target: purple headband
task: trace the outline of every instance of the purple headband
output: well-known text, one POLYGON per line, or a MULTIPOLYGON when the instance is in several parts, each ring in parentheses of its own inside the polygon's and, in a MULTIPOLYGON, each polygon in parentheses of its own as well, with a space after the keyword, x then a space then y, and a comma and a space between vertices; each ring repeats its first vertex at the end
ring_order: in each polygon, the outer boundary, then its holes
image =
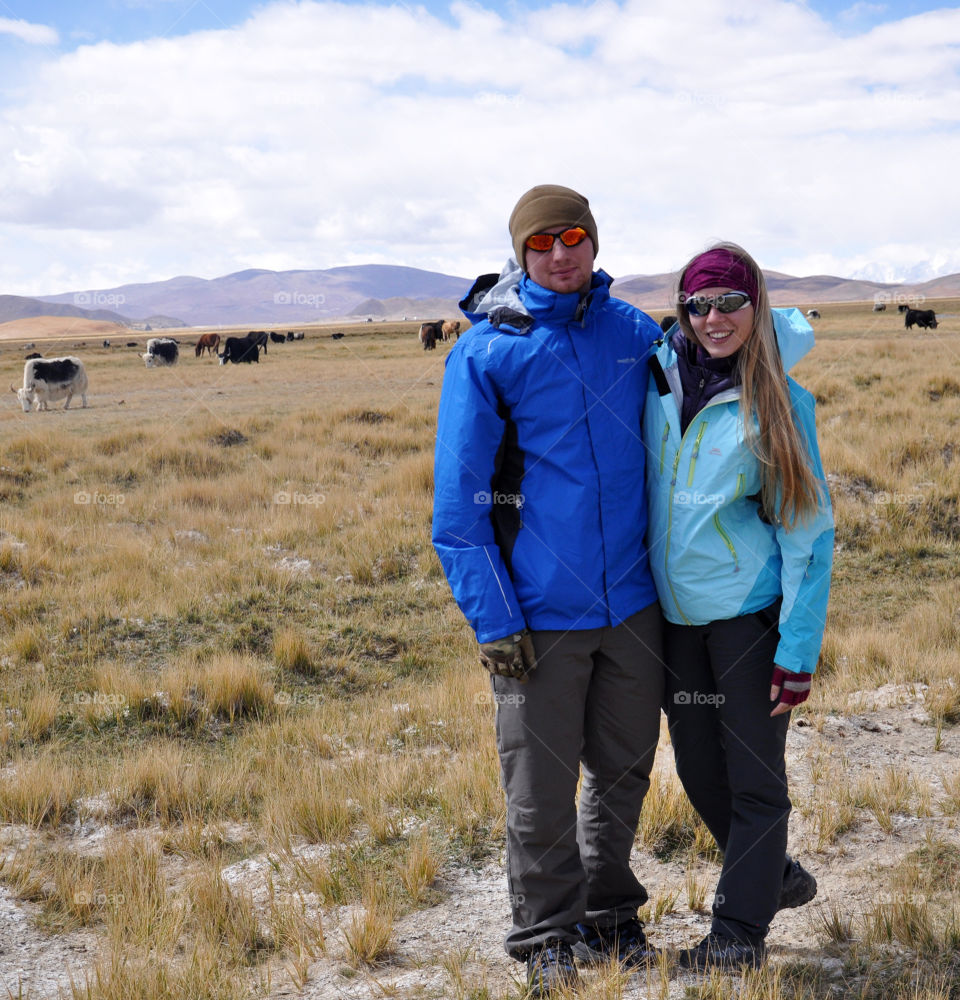
POLYGON ((686 297, 708 287, 723 287, 746 292, 750 295, 751 301, 756 304, 758 293, 758 284, 749 265, 742 259, 727 249, 719 248, 706 251, 695 258, 688 266, 685 272, 681 292, 686 297))

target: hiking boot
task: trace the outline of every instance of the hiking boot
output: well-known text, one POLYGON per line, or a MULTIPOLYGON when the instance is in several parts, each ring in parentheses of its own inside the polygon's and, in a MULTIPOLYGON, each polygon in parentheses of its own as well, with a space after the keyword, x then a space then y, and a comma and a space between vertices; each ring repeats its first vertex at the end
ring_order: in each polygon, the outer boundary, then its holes
POLYGON ((792 859, 784 873, 777 909, 795 908, 803 905, 815 898, 817 891, 817 880, 795 860, 792 859))
POLYGON ((565 941, 554 939, 534 948, 527 957, 527 981, 529 998, 546 998, 552 996, 554 991, 559 989, 575 987, 579 981, 570 945, 565 941))
POLYGON ((710 933, 697 946, 678 952, 678 965, 683 968, 702 970, 714 968, 727 969, 735 969, 745 966, 757 968, 763 963, 765 956, 765 946, 763 942, 752 944, 732 939, 716 933, 710 933))
POLYGON ((635 917, 616 925, 606 928, 584 924, 576 924, 576 931, 581 935, 581 940, 572 946, 574 957, 585 964, 596 964, 612 959, 616 960, 623 968, 632 969, 657 960, 657 951, 648 944, 645 936, 643 923, 635 917))

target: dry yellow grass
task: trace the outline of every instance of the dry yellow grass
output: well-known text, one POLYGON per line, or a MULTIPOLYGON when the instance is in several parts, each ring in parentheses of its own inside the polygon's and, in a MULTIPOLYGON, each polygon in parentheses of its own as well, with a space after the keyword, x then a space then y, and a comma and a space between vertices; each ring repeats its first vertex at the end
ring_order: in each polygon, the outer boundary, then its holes
MULTIPOLYGON (((23 415, 12 397, 0 415, 0 578, 5 596, 0 633, 0 692, 8 715, 0 745, 0 822, 23 824, 47 839, 7 860, 0 876, 20 897, 41 902, 48 927, 89 926, 103 936, 104 954, 71 991, 86 1000, 250 997, 275 975, 306 985, 313 960, 332 951, 360 969, 389 957, 401 916, 443 898, 445 873, 496 856, 502 846, 504 814, 487 681, 430 545, 433 425, 445 351, 419 351, 413 325, 353 328, 342 341, 312 332, 303 343, 277 346, 259 365, 221 367, 186 353, 175 369, 147 371, 133 350, 80 349, 90 376, 90 408, 23 415), (258 894, 224 880, 223 869, 246 856, 270 857, 268 891, 258 894), (68 832, 76 818, 97 817, 116 832, 92 858, 79 856, 68 832), (353 916, 333 934, 336 912, 345 905, 353 916)), ((938 739, 951 739, 960 718, 960 590, 955 555, 960 535, 960 454, 954 454, 960 417, 960 334, 945 321, 937 333, 905 338, 896 315, 874 316, 863 306, 824 307, 819 346, 794 374, 817 395, 820 440, 838 520, 835 580, 820 674, 802 716, 818 729, 856 693, 891 684, 923 685, 938 739)), ((960 813, 960 784, 954 772, 937 774, 935 790, 893 766, 868 779, 848 779, 839 758, 811 763, 815 783, 794 795, 821 848, 829 851, 868 818, 888 830, 897 818, 960 813)), ((644 808, 637 847, 679 863, 687 879, 650 901, 652 915, 705 907, 716 849, 681 792, 666 754, 644 808)), ((860 962, 894 942, 929 958, 957 938, 950 906, 825 917, 822 940, 857 948, 860 962)), ((791 976, 766 971, 741 983, 741 996, 830 995, 818 971, 801 969, 791 976)), ((461 954, 435 958, 459 997, 507 997, 461 954)), ((590 997, 620 997, 624 983, 613 971, 590 983, 590 997)), ((908 995, 933 1000, 936 981, 919 965, 908 995)), ((18 379, 16 351, 2 351, 0 378, 18 379)), ((729 995, 729 979, 702 982, 698 996, 729 995)), ((904 886, 927 884, 919 861, 901 876, 904 886)), ((668 995, 667 965, 650 982, 657 995, 668 995)), ((895 969, 876 981, 896 994, 895 969)))

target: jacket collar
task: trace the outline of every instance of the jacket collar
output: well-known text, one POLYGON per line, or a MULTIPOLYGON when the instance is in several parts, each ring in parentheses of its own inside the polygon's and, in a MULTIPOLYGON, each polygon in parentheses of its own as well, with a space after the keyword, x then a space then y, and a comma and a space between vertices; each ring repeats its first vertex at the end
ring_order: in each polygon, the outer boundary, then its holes
POLYGON ((535 322, 585 322, 587 311, 607 300, 612 279, 602 270, 593 272, 590 289, 584 296, 577 293, 562 294, 543 288, 522 272, 515 260, 511 257, 499 275, 482 275, 459 304, 465 316, 474 324, 486 318, 498 331, 521 335, 526 334, 535 322))

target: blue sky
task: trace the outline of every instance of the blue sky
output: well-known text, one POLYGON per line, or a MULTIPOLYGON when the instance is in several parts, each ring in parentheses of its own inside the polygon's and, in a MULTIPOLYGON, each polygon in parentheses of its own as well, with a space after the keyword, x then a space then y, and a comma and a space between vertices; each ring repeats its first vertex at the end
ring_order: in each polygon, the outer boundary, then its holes
POLYGON ((193 274, 208 278, 249 267, 296 269, 359 263, 396 263, 467 276, 499 267, 507 253, 506 220, 518 195, 536 182, 566 183, 588 194, 601 227, 600 265, 615 275, 670 271, 712 239, 735 239, 766 267, 795 274, 829 273, 887 280, 919 280, 960 270, 960 200, 954 196, 960 147, 960 9, 924 3, 849 3, 741 0, 736 9, 710 0, 595 0, 589 3, 515 2, 329 3, 318 0, 115 0, 100 3, 0 0, 0 293, 43 294, 193 274))

